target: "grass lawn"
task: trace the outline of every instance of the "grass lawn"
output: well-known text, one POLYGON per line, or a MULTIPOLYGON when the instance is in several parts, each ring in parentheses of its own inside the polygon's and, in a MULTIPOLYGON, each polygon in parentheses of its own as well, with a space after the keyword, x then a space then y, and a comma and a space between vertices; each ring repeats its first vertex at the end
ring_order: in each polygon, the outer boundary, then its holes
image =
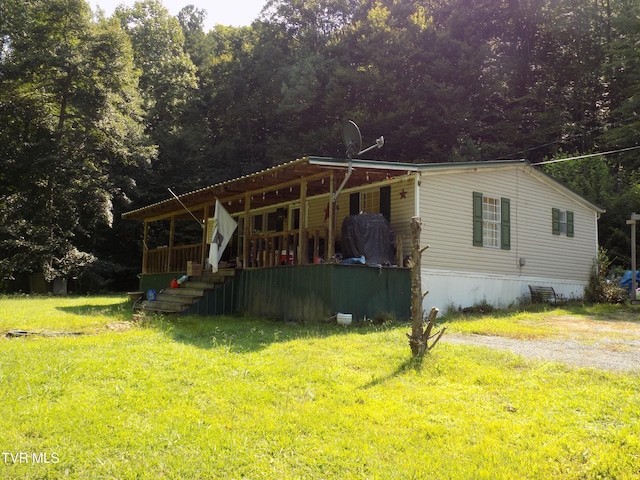
MULTIPOLYGON (((412 364, 407 339, 408 325, 365 326, 295 325, 243 317, 155 317, 140 323, 132 323, 130 306, 121 296, 56 298, 0 297, 0 335, 12 329, 85 333, 77 336, 33 336, 0 340, 0 479, 400 479, 542 479, 628 479, 640 477, 640 376, 566 367, 488 349, 442 343, 419 365, 412 364)), ((565 316, 621 321, 632 315, 620 306, 603 311, 577 308, 542 312, 444 318, 451 331, 501 334, 519 337, 563 335, 557 319, 565 316)))

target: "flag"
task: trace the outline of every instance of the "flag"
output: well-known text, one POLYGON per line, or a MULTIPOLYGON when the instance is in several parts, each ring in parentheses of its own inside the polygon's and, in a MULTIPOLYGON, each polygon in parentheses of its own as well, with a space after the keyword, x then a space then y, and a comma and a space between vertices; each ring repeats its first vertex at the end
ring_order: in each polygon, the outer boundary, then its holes
POLYGON ((213 225, 212 235, 208 261, 212 268, 212 272, 217 272, 220 259, 232 235, 237 227, 237 223, 225 209, 218 199, 216 199, 215 211, 213 225))

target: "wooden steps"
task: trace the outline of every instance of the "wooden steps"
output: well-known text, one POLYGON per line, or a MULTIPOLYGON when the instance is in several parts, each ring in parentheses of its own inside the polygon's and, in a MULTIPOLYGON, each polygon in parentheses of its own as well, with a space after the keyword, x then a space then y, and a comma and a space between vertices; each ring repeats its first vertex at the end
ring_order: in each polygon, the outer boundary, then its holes
POLYGON ((156 299, 153 301, 146 300, 141 303, 140 309, 145 312, 169 314, 181 313, 187 309, 193 304, 201 299, 207 292, 215 289, 222 285, 236 274, 234 269, 224 269, 215 273, 189 277, 179 288, 170 288, 169 286, 156 294, 156 299))

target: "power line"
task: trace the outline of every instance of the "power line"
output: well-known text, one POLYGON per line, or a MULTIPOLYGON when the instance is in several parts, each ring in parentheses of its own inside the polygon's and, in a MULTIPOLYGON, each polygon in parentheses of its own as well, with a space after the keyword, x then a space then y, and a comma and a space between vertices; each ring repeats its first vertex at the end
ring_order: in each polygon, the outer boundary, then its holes
POLYGON ((570 138, 574 140, 591 134, 599 130, 609 130, 623 125, 630 121, 636 122, 638 118, 634 115, 627 118, 599 126, 595 126, 587 131, 580 133, 576 133, 569 138, 563 138, 543 144, 517 151, 504 156, 504 158, 510 158, 520 154, 529 152, 552 145, 562 143, 569 143, 571 142, 570 138))
POLYGON ((562 162, 572 160, 582 159, 591 157, 602 156, 611 154, 624 152, 633 150, 640 149, 640 145, 636 145, 638 146, 629 147, 621 149, 604 152, 584 155, 571 157, 570 158, 554 159, 530 164, 533 165, 532 166, 562 162))

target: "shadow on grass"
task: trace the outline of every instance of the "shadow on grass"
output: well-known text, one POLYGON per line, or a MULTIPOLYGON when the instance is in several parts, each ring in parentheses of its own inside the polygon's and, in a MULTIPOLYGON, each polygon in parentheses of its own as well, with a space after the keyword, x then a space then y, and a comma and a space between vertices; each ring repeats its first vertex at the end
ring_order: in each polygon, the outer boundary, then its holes
POLYGON ((122 302, 111 304, 94 304, 90 303, 82 305, 70 306, 58 306, 56 309, 63 312, 81 316, 85 316, 102 315, 122 319, 123 316, 130 316, 132 312, 133 303, 127 300, 123 300, 122 302))
POLYGON ((432 358, 427 354, 421 357, 410 357, 401 363, 395 371, 387 375, 374 379, 361 387, 361 389, 367 389, 381 385, 394 378, 403 375, 409 371, 414 370, 412 371, 420 372, 424 367, 426 362, 429 362, 432 358))
POLYGON ((384 326, 366 325, 345 327, 324 322, 312 323, 298 323, 245 316, 224 316, 210 317, 188 316, 167 316, 155 315, 146 318, 142 323, 145 327, 160 330, 173 340, 204 349, 224 349, 231 353, 247 353, 261 350, 273 344, 306 339, 313 340, 348 334, 364 335, 379 332, 383 329, 394 329, 402 326, 399 322, 384 326))
POLYGON ((315 322, 301 323, 239 315, 233 315, 209 317, 193 315, 184 316, 180 315, 140 314, 133 312, 133 303, 126 300, 111 304, 100 304, 88 298, 86 304, 80 305, 55 307, 60 311, 81 316, 108 316, 119 321, 129 321, 143 328, 159 331, 174 341, 190 345, 203 349, 225 349, 232 353, 252 352, 261 350, 272 344, 304 339, 320 339, 348 334, 365 335, 398 328, 405 325, 401 322, 390 322, 383 324, 353 324, 347 327, 327 322, 315 322))

